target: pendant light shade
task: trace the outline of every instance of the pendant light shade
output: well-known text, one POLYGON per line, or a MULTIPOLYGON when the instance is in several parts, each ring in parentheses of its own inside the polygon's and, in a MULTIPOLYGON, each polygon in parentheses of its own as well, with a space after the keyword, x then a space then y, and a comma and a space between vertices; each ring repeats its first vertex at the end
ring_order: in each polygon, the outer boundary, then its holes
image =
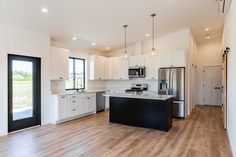
POLYGON ((123 38, 125 38, 124 45, 124 57, 127 58, 128 57, 127 52, 127 40, 126 42, 127 38, 127 29, 128 25, 124 25, 123 27, 124 29, 124 33, 125 37, 123 38))
POLYGON ((155 18, 156 14, 154 13, 155 14, 151 14, 152 20, 152 44, 151 55, 156 55, 155 42, 155 18))

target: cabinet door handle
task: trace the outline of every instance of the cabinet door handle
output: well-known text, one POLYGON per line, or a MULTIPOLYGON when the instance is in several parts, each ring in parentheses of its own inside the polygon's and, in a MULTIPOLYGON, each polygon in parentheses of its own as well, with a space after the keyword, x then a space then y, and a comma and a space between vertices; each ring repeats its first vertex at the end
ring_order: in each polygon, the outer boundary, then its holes
POLYGON ((64 98, 66 97, 62 97, 60 98, 64 98))
POLYGON ((76 109, 72 109, 72 111, 76 111, 76 109))
POLYGON ((72 98, 75 98, 77 96, 72 96, 72 98))
POLYGON ((75 102, 77 101, 73 101, 71 102, 75 102))
POLYGON ((64 78, 62 77, 58 78, 61 80, 64 78))
POLYGON ((89 97, 86 99, 91 99, 89 97))

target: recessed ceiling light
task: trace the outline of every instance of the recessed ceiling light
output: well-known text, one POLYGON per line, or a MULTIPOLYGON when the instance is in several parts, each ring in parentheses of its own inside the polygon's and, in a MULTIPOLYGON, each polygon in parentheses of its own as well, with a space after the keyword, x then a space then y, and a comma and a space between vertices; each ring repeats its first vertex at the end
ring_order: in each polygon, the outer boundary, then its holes
POLYGON ((44 7, 44 9, 43 7, 41 11, 44 13, 48 13, 48 9, 44 7))
POLYGON ((209 31, 209 30, 208 26, 206 29, 205 27, 205 31, 209 31))
POLYGON ((144 35, 147 37, 149 37, 151 35, 147 33, 147 34, 144 35))
POLYGON ((78 39, 76 37, 72 37, 72 41, 73 39, 74 41, 78 39))
POLYGON ((92 45, 93 46, 95 46, 97 44, 93 42, 92 45))
POLYGON ((110 47, 108 46, 105 48, 108 50, 110 50, 110 47))
POLYGON ((211 38, 209 34, 208 36, 207 34, 206 39, 210 39, 211 38))

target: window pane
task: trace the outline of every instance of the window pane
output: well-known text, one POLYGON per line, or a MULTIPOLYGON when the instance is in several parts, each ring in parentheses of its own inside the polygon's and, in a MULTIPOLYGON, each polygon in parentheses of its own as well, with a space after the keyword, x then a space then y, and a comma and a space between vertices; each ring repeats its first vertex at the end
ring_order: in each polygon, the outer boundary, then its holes
POLYGON ((73 73, 73 59, 69 59, 69 73, 73 73))
POLYGON ((73 77, 73 73, 70 73, 69 76, 69 80, 68 80, 65 82, 66 84, 65 83, 66 89, 74 89, 74 82, 73 77))
POLYGON ((20 61, 13 61, 12 65, 13 77, 13 120, 17 120, 27 118, 32 117, 33 111, 33 97, 32 93, 33 89, 32 79, 32 66, 33 68, 32 62, 20 61))
POLYGON ((76 88, 84 88, 84 60, 82 60, 76 59, 75 62, 75 72, 76 84, 76 88))
POLYGON ((66 81, 66 89, 75 89, 79 88, 77 89, 83 88, 85 87, 84 78, 85 78, 84 73, 84 63, 85 61, 81 59, 71 58, 69 60, 69 79, 70 80, 66 81))

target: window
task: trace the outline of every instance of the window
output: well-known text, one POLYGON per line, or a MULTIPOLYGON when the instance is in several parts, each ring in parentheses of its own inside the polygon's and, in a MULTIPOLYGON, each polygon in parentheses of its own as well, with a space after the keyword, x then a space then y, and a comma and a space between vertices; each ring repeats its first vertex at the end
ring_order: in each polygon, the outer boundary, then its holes
POLYGON ((85 89, 85 60, 83 59, 70 57, 69 60, 69 79, 70 80, 66 81, 66 90, 72 90, 81 89, 85 89))

